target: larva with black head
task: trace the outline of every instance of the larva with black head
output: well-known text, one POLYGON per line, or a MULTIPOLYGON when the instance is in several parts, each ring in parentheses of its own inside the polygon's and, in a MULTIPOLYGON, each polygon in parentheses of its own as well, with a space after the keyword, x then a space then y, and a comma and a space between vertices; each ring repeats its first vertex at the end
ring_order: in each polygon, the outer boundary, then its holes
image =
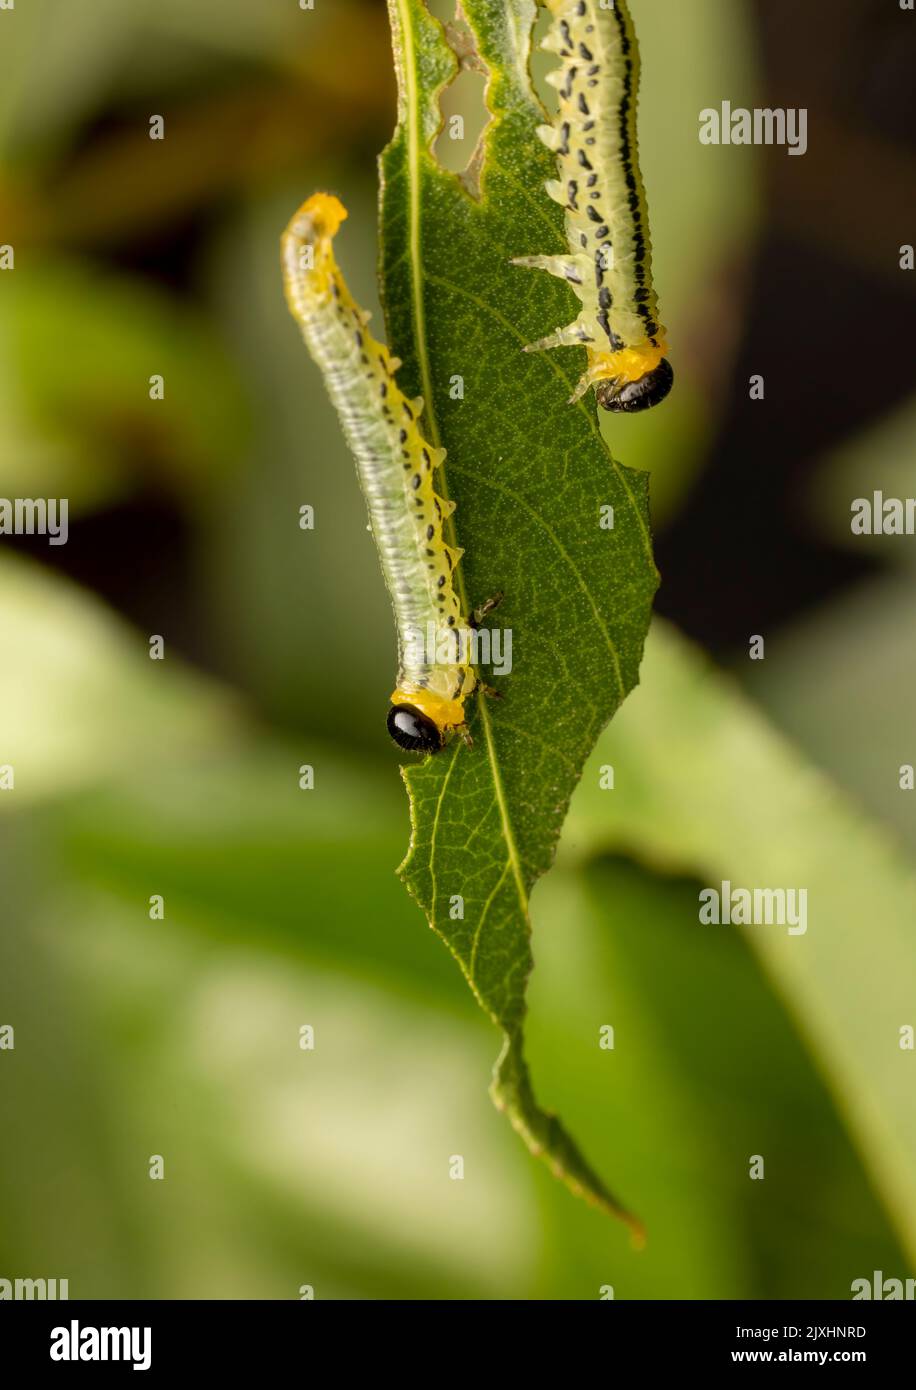
POLYGON ((401 749, 435 753, 453 731, 468 741, 463 702, 479 686, 476 674, 467 660, 469 624, 452 579, 462 552, 446 544, 442 530, 455 505, 435 494, 433 474, 446 452, 432 447, 419 427, 423 398, 408 400, 398 388, 395 373, 400 363, 367 331, 368 314, 355 303, 334 258, 333 239, 347 211, 336 197, 319 192, 301 206, 281 238, 284 285, 288 305, 320 370, 355 458, 384 575, 394 609, 398 635, 399 669, 388 717, 388 731, 401 749), (437 635, 434 644, 425 640, 432 630, 437 635))
POLYGON ((666 357, 666 331, 660 322, 653 283, 647 206, 638 161, 636 113, 640 63, 635 31, 625 0, 604 7, 600 0, 543 0, 554 19, 541 47, 558 56, 561 64, 546 79, 558 90, 559 108, 554 125, 539 127, 539 137, 557 156, 558 177, 547 184, 547 193, 565 208, 568 254, 559 256, 536 255, 514 258, 512 264, 546 270, 569 283, 582 303, 580 314, 572 323, 526 347, 527 352, 562 346, 585 346, 588 366, 570 400, 577 401, 594 384, 598 403, 607 410, 630 413, 644 410, 664 399, 672 387, 673 371, 666 357))

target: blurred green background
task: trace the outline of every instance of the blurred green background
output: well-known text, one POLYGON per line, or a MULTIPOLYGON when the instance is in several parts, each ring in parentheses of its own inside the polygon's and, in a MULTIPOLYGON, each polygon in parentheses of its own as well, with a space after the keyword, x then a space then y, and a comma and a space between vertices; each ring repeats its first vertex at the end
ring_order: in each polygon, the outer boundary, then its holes
MULTIPOLYGON (((15 1050, 0 1052, 0 1275, 69 1278, 71 1297, 295 1298, 306 1284, 321 1298, 594 1298, 609 1284, 619 1298, 848 1297, 852 1278, 913 1270, 915 1210, 906 1204, 914 1087, 884 986, 892 978, 913 997, 912 799, 898 788, 897 766, 915 761, 912 542, 849 537, 849 501, 878 487, 901 496, 912 476, 914 407, 905 363, 913 296, 896 266, 915 154, 904 142, 912 98, 895 23, 882 4, 732 0, 632 1, 645 61, 640 128, 660 295, 679 383, 663 410, 604 427, 621 461, 651 470, 664 614, 732 672, 733 685, 698 675, 697 738, 686 750, 661 653, 588 769, 556 868, 535 891, 530 1043, 535 1085, 650 1231, 646 1250, 556 1184, 489 1105, 485 1085, 498 1042, 448 955, 393 876, 408 841, 407 803, 382 723, 394 665, 394 632, 352 464, 281 296, 277 239, 293 208, 317 187, 333 187, 351 210, 340 253, 358 299, 376 305, 375 157, 394 127, 394 81, 383 5, 336 0, 303 12, 290 0, 47 0, 0 14, 0 243, 15 246, 15 271, 0 273, 0 496, 69 497, 70 543, 50 549, 41 537, 0 538, 0 763, 15 767, 15 790, 0 792, 0 1024, 15 1025, 15 1050), (779 960, 737 932, 696 927, 697 887, 744 864, 774 886, 790 839, 800 875, 839 888, 817 925, 828 954, 793 939, 779 960), (723 101, 808 106, 810 154, 700 146, 697 113, 723 101), (611 818, 588 792, 602 762, 622 760, 661 800, 642 831, 624 793, 611 818), (849 389, 847 347, 886 323, 888 368, 866 390, 849 389), (861 1062, 842 1048, 843 981, 862 985, 853 1006, 885 1041, 861 1062), (760 776, 726 788, 718 772, 737 752, 760 776), (870 921, 871 865, 895 887, 870 921), (815 777, 823 793, 796 807, 793 780, 815 777), (747 401, 749 373, 765 374, 766 404, 747 401), (766 635, 766 662, 747 661, 750 634, 766 635), (766 1155, 766 1181, 748 1180, 749 1155, 766 1155), (709 826, 709 852, 690 835, 694 817, 709 826), (464 1155, 465 1181, 449 1180, 449 1155, 464 1155), (596 1046, 603 1023, 616 1028, 614 1052, 596 1046), (300 765, 315 767, 315 790, 299 791, 300 765), (165 140, 148 139, 150 115, 165 117, 165 140), (165 637, 165 660, 148 659, 150 635, 165 637), (149 400, 151 374, 165 377, 165 399, 149 400), (303 504, 315 507, 315 530, 298 529, 303 504), (154 1154, 165 1158, 165 1181, 147 1175, 154 1154), (725 738, 734 701, 742 739, 725 738)), ((481 119, 481 77, 463 73, 442 104, 467 116, 467 141, 439 147, 453 168, 467 163, 481 119)))

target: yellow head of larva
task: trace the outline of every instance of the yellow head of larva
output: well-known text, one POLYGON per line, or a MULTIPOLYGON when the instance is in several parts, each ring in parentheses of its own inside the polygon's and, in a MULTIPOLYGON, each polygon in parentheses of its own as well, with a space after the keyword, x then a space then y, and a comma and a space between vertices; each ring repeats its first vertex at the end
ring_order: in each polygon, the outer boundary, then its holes
POLYGON ((465 729, 464 695, 456 699, 448 698, 428 689, 413 688, 407 691, 398 688, 392 693, 388 721, 389 732, 397 745, 409 751, 435 752, 442 749, 447 734, 465 729))

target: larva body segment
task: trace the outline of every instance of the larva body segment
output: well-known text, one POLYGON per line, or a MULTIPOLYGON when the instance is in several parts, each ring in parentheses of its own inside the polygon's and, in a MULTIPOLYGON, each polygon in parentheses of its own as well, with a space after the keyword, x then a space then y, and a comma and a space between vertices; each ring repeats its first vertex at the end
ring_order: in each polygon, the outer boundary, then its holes
POLYGON ((571 400, 577 400, 594 384, 599 403, 606 409, 631 412, 646 409, 668 395, 673 379, 653 285, 647 207, 638 162, 636 123, 639 56, 634 30, 625 0, 604 8, 599 0, 544 0, 554 19, 542 46, 561 60, 547 80, 558 90, 559 108, 555 124, 538 128, 541 140, 557 154, 558 178, 547 183, 547 194, 564 207, 568 255, 518 257, 513 264, 546 270, 568 282, 583 304, 576 321, 528 346, 526 352, 571 345, 586 346, 588 365, 571 400))
POLYGON ((450 731, 465 732, 464 700, 477 686, 476 674, 466 660, 468 624, 452 579, 462 552, 447 545, 442 528, 455 506, 436 495, 432 475, 446 453, 429 445, 419 426, 423 398, 407 399, 396 384, 395 371, 399 363, 367 330, 368 315, 354 301, 334 258, 333 239, 347 212, 336 196, 318 193, 300 207, 281 238, 285 296, 309 350, 318 365, 355 459, 383 572, 394 609, 398 635, 399 670, 388 721, 389 732, 401 747, 419 751, 437 751, 450 731))

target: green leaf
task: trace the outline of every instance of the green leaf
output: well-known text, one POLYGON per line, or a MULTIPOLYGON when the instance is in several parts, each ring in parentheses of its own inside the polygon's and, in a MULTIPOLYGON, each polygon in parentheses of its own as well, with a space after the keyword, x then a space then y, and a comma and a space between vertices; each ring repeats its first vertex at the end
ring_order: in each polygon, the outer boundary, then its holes
POLYGON ((488 107, 478 201, 461 178, 441 168, 430 151, 441 122, 438 97, 458 69, 455 55, 421 0, 389 0, 400 93, 398 129, 382 160, 382 273, 389 343, 401 359, 401 385, 424 396, 426 431, 449 451, 439 491, 456 500, 455 541, 466 549, 458 580, 468 610, 500 590, 506 595, 495 619, 513 634, 513 673, 500 682, 501 703, 477 697, 469 716, 476 745, 469 750, 456 740, 442 755, 405 771, 414 831, 401 876, 458 961, 480 1004, 505 1035, 491 1093, 529 1146, 574 1191, 608 1211, 627 1216, 556 1118, 537 1105, 522 1049, 526 985, 532 965, 528 900, 533 884, 550 866, 573 788, 595 739, 636 682, 657 576, 651 555, 646 478, 615 463, 600 436, 592 394, 574 407, 567 403, 584 363, 576 350, 526 356, 522 347, 575 315, 573 292, 550 277, 510 266, 511 256, 565 250, 561 211, 542 190, 554 162, 534 133, 546 116, 530 90, 527 61, 536 7, 532 0, 466 0, 463 9, 488 76, 488 107), (600 528, 601 507, 614 507, 614 528, 600 528), (464 398, 453 399, 452 380, 463 378, 464 398), (460 896, 464 918, 452 918, 460 896))
MULTIPOLYGON (((578 860, 598 852, 627 850, 664 871, 699 873, 704 883, 717 888, 727 878, 734 886, 807 889, 807 931, 791 936, 780 926, 693 926, 698 933, 741 932, 784 1000, 824 1077, 903 1241, 916 1256, 916 1110, 913 1106, 913 1052, 900 1048, 900 1027, 913 1022, 913 980, 916 976, 916 878, 887 833, 867 819, 770 724, 737 689, 670 629, 657 621, 646 652, 646 683, 617 724, 601 741, 572 808, 569 839, 578 860), (599 765, 614 766, 614 790, 600 790, 599 765)), ((721 1045, 737 1045, 733 1030, 721 1045)))

